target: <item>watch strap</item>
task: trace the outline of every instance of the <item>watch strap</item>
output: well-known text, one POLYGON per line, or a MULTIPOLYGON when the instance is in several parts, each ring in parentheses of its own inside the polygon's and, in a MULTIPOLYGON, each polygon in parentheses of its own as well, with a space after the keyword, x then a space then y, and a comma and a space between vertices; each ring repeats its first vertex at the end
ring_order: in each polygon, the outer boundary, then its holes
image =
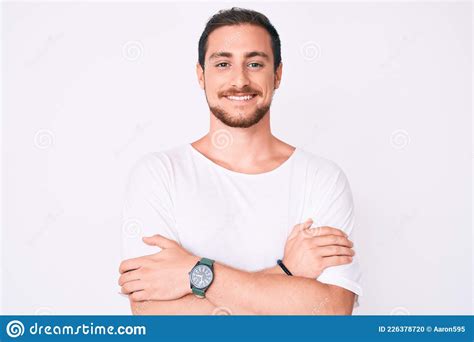
POLYGON ((194 294, 199 297, 204 298, 205 296, 205 289, 201 289, 194 287, 192 287, 192 290, 193 294, 194 294))
POLYGON ((201 264, 207 265, 208 266, 212 268, 214 263, 214 260, 206 258, 203 257, 199 262, 201 264))

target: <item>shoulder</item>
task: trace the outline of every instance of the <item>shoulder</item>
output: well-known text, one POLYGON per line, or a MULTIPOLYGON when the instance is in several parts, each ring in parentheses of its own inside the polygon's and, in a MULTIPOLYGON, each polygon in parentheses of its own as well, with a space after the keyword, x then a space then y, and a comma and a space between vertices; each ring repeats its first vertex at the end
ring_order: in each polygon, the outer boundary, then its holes
POLYGON ((150 171, 171 171, 174 164, 178 163, 185 159, 188 153, 188 150, 185 145, 181 145, 174 147, 160 151, 149 152, 139 157, 132 166, 132 170, 148 169, 150 171))
POLYGON ((340 165, 333 160, 327 158, 301 148, 298 148, 298 156, 297 165, 300 167, 305 168, 307 172, 307 176, 322 180, 330 178, 346 178, 345 173, 340 165))
POLYGON ((144 183, 149 184, 150 182, 159 183, 171 183, 173 178, 173 171, 176 168, 176 164, 181 163, 186 157, 187 152, 186 145, 182 145, 159 151, 148 152, 142 155, 133 163, 130 169, 128 178, 130 183, 144 183))

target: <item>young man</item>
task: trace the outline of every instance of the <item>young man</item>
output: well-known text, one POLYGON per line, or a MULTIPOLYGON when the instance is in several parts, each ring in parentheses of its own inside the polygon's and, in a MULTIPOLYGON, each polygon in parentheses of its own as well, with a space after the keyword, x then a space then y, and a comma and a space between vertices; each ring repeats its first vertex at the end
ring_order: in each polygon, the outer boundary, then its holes
POLYGON ((128 295, 133 314, 211 314, 222 311, 233 314, 351 314, 355 300, 361 294, 359 265, 354 257, 353 243, 348 239, 354 224, 353 203, 349 184, 342 170, 334 163, 283 142, 272 135, 270 127, 270 107, 273 95, 281 82, 282 69, 279 34, 265 16, 255 11, 233 8, 218 13, 209 20, 199 42, 199 60, 196 67, 199 84, 204 91, 210 110, 210 129, 208 134, 193 143, 146 155, 134 167, 127 188, 123 219, 138 226, 139 234, 123 234, 124 259, 120 266, 119 284, 123 294, 128 295))

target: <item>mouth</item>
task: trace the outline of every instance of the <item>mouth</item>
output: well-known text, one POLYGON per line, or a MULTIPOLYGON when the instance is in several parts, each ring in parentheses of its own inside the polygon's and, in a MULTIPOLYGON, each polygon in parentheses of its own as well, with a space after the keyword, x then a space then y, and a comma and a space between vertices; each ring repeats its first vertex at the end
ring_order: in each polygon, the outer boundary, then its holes
POLYGON ((242 103, 251 101, 252 100, 258 95, 255 94, 246 94, 242 95, 231 95, 223 96, 227 99, 231 101, 242 103))

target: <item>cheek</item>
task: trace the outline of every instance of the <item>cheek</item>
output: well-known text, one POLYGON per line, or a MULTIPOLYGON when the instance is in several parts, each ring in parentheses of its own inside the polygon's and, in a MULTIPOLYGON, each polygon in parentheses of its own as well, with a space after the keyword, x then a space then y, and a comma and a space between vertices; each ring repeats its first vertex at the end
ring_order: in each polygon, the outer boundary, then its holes
POLYGON ((264 102, 268 102, 271 101, 273 95, 274 89, 273 83, 269 85, 268 84, 264 90, 264 95, 262 99, 264 102))

